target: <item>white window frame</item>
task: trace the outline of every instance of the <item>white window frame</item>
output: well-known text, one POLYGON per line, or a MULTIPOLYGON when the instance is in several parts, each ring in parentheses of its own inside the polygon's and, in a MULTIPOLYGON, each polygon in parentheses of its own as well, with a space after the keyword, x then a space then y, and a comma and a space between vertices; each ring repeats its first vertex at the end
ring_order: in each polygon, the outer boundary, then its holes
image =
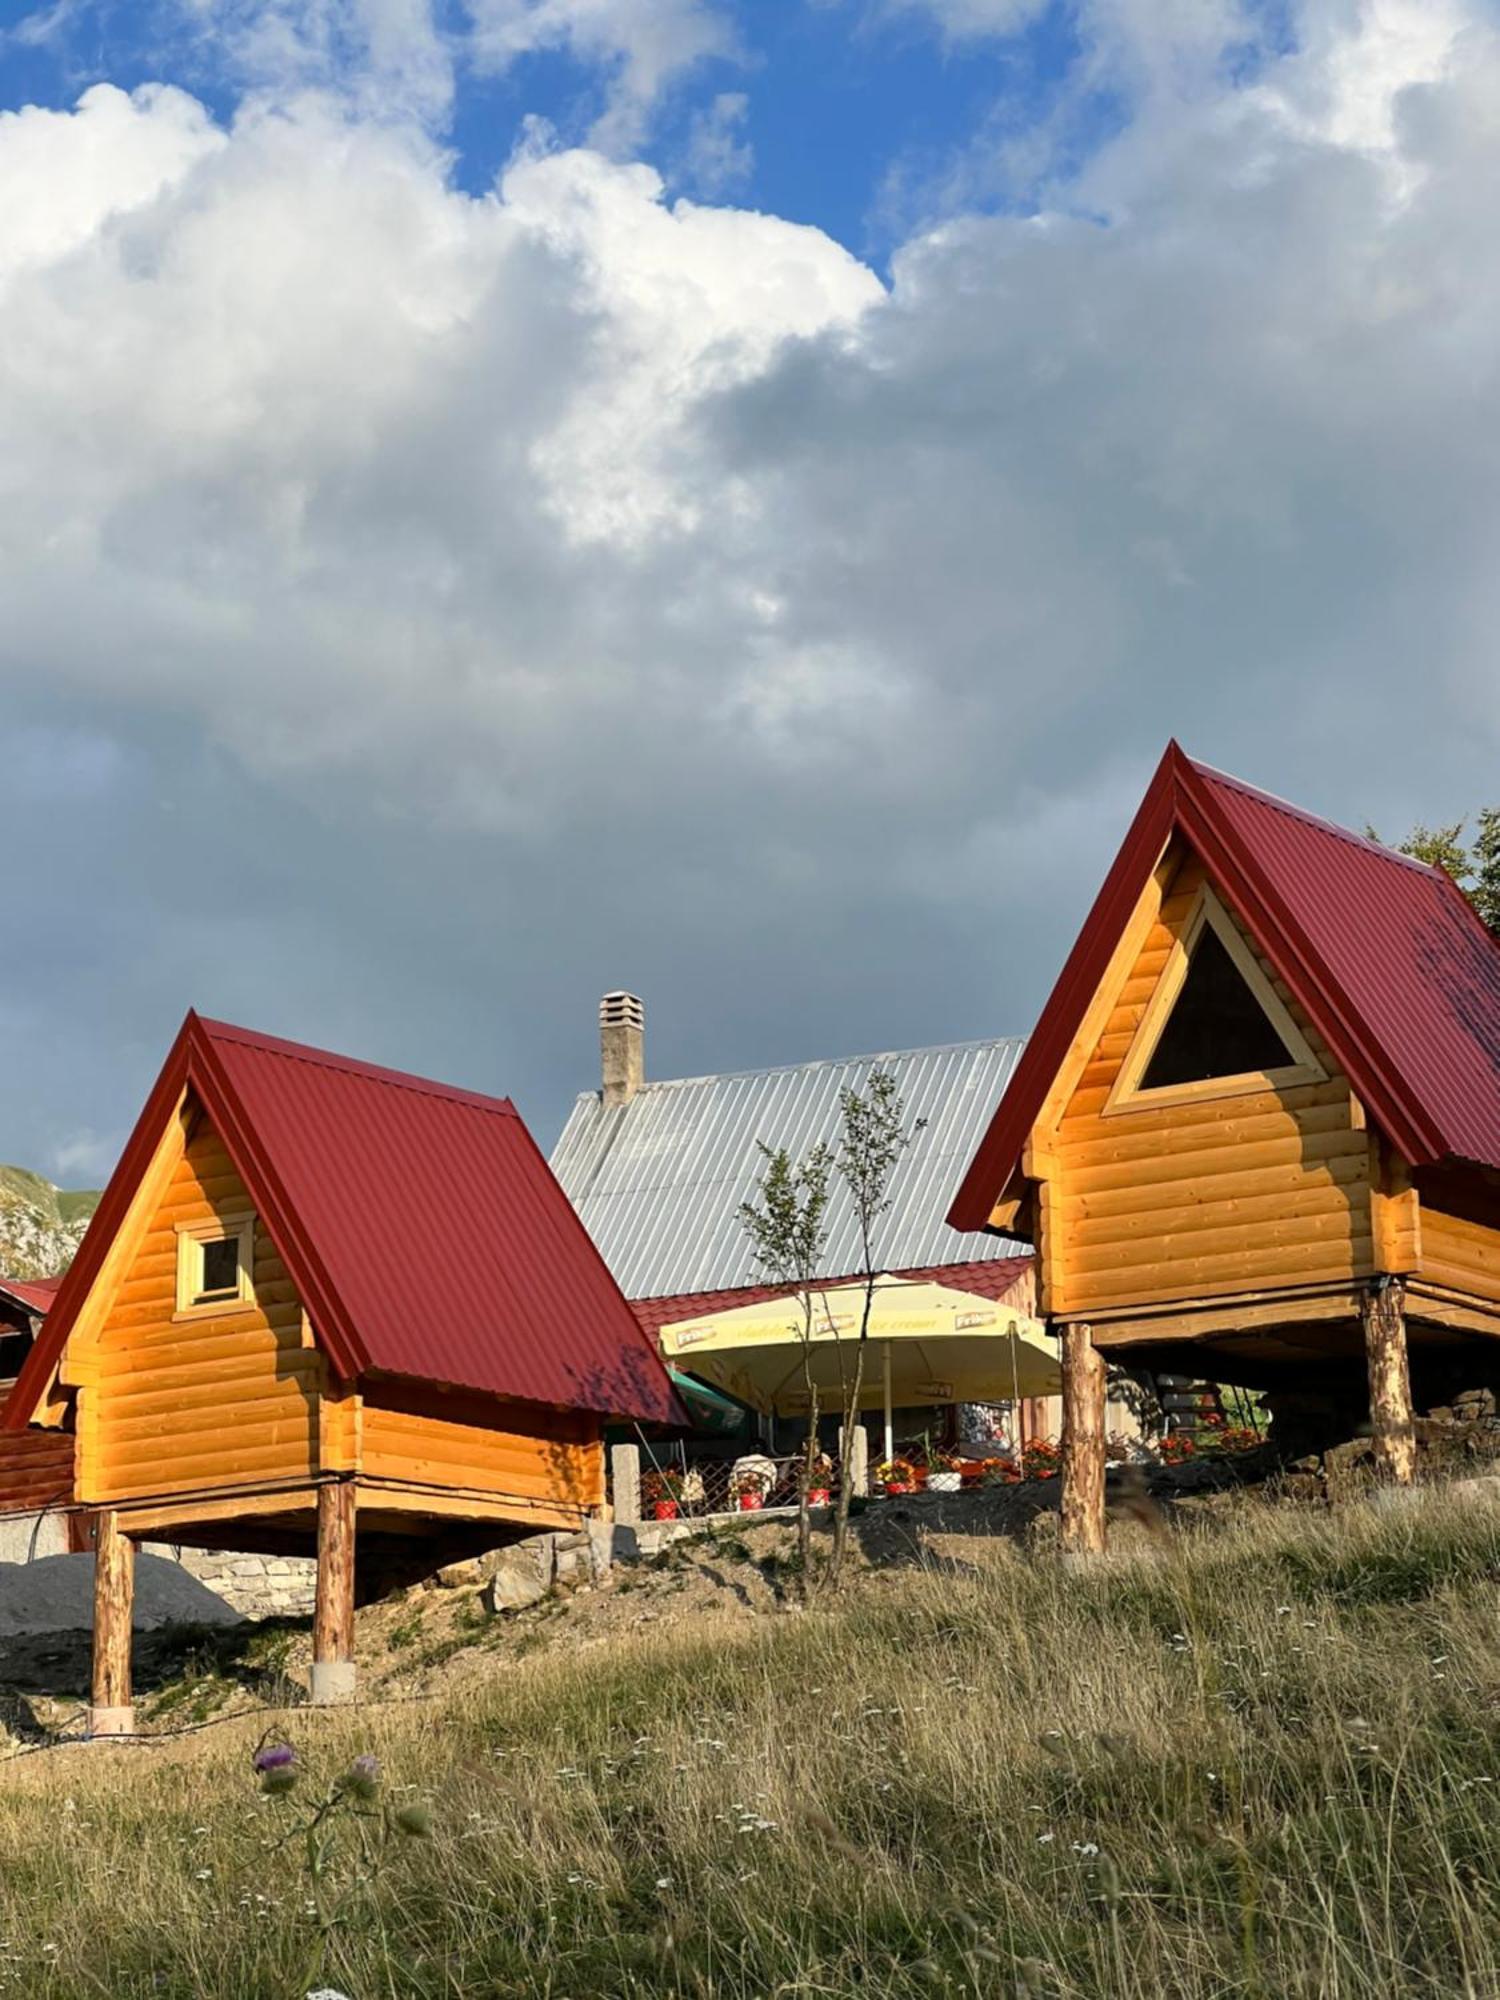
POLYGON ((243 1311, 255 1305, 253 1276, 255 1216, 249 1212, 177 1223, 176 1309, 173 1317, 178 1320, 214 1317, 243 1311), (209 1297, 203 1297, 203 1245, 222 1240, 237 1241, 236 1289, 209 1297))
POLYGON ((1216 1098, 1279 1091, 1326 1081, 1328 1074, 1274 988, 1235 921, 1209 885, 1204 883, 1180 932, 1123 1061, 1102 1112, 1107 1116, 1216 1098), (1249 1072, 1145 1089, 1140 1083, 1187 976, 1192 949, 1205 925, 1212 928, 1294 1060, 1271 1070, 1249 1072))

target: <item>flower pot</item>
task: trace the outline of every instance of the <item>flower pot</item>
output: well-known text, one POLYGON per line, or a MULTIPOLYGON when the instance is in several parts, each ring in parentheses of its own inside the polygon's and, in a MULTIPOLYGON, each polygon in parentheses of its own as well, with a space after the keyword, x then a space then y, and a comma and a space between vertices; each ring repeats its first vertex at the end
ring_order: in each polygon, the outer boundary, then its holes
POLYGON ((958 1492, 962 1489, 963 1477, 961 1471, 944 1469, 930 1472, 927 1479, 928 1490, 933 1492, 952 1493, 958 1492))
POLYGON ((679 1515, 679 1505, 675 1499, 663 1499, 654 1503, 653 1512, 654 1519, 658 1521, 668 1521, 677 1519, 679 1515))
POLYGON ((827 1506, 830 1501, 830 1489, 823 1487, 809 1488, 806 1496, 809 1506, 827 1506))
POLYGON ((756 1511, 762 1509, 764 1505, 764 1497, 760 1492, 741 1492, 738 1498, 738 1507, 740 1511, 756 1511))
POLYGON ((888 1496, 895 1497, 910 1495, 916 1491, 914 1482, 908 1481, 887 1481, 885 1489, 888 1496))

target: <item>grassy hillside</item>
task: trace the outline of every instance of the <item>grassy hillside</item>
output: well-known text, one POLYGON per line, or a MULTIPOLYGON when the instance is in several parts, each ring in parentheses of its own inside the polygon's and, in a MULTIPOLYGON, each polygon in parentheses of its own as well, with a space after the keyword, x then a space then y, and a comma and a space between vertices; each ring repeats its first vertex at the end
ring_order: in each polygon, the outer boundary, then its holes
POLYGON ((835 1608, 713 1626, 671 1622, 671 1573, 640 1592, 647 1622, 605 1642, 486 1663, 456 1697, 326 1717, 296 1711, 237 1721, 148 1750, 102 1746, 22 1757, 0 1768, 0 1988, 33 1999, 296 2000, 323 1983, 360 2000, 516 1995, 758 2000, 769 1995, 958 1995, 1197 2000, 1232 1994, 1322 2000, 1500 1994, 1500 1660, 1495 1643, 1500 1507, 1433 1499, 1410 1511, 1353 1510, 1336 1521, 1261 1511, 1078 1574, 1003 1547, 966 1565, 873 1574, 835 1608), (366 1751, 382 1759, 381 1799, 362 1822, 334 1813, 316 1882, 298 1826, 323 1785, 366 1751), (304 1774, 289 1798, 258 1797, 247 1763, 262 1726, 296 1743, 304 1774), (431 1811, 430 1838, 383 1832, 382 1808, 418 1804, 431 1811))
POLYGON ((56 1275, 67 1267, 100 1197, 97 1191, 63 1191, 37 1174, 19 1167, 0 1165, 0 1274, 28 1278, 56 1275))

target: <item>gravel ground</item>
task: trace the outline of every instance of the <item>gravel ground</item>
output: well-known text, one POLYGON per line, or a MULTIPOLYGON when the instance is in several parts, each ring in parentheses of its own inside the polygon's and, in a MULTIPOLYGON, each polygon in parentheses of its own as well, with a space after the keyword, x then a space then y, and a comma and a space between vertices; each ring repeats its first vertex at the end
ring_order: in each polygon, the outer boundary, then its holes
MULTIPOLYGON (((94 1557, 90 1554, 48 1556, 27 1564, 0 1563, 0 1641, 11 1637, 91 1630, 93 1613, 94 1557)), ((241 1623, 238 1615, 220 1597, 173 1561, 141 1553, 136 1561, 133 1623, 137 1629, 149 1630, 166 1625, 223 1625, 241 1623)))

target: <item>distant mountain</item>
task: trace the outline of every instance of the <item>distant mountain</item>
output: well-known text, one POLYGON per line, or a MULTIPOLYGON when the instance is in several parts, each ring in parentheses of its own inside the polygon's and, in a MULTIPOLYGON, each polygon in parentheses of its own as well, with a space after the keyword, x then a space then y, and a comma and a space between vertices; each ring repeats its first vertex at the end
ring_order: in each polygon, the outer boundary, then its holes
POLYGON ((99 1191, 64 1191, 37 1175, 22 1168, 0 1165, 0 1275, 22 1278, 56 1276, 67 1268, 100 1198, 99 1191))

